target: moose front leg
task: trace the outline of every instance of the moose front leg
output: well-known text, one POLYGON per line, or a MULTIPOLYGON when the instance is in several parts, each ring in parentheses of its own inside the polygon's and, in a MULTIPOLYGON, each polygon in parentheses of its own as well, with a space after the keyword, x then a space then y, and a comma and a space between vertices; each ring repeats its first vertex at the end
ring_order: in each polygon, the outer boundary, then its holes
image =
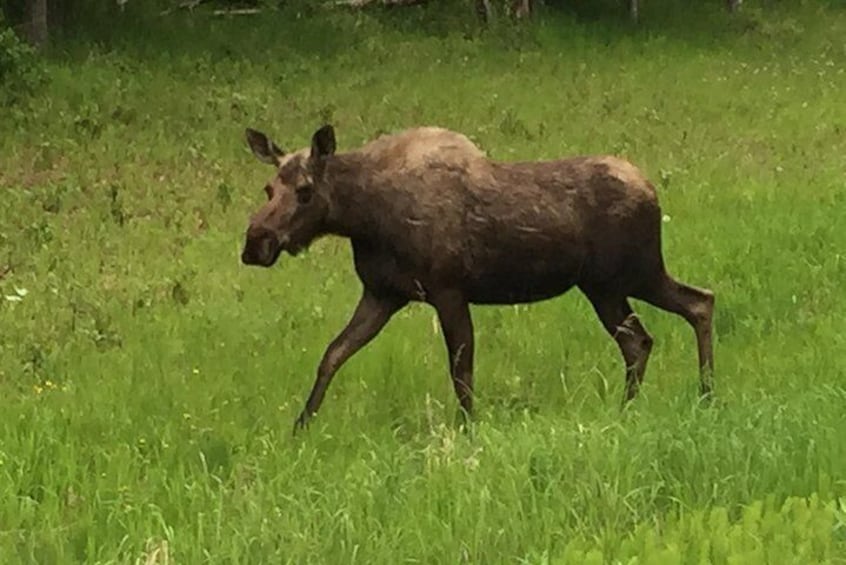
POLYGON ((473 377, 474 333, 469 305, 461 293, 449 291, 441 293, 434 297, 432 303, 436 309, 448 351, 451 375, 455 391, 465 418, 472 415, 473 405, 473 377))
POLYGON ((394 314, 408 302, 392 297, 378 296, 365 288, 363 295, 347 325, 326 349, 318 369, 317 377, 303 411, 295 422, 294 432, 304 427, 312 416, 318 411, 330 383, 335 374, 346 361, 375 337, 379 333, 394 314))

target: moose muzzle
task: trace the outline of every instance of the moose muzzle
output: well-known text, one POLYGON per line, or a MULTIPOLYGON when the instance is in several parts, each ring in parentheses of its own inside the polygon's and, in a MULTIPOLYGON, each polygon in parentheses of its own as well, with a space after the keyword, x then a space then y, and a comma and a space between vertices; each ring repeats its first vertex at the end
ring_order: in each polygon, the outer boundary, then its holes
POLYGON ((273 231, 259 226, 251 226, 247 231, 246 241, 241 256, 242 262, 246 265, 255 265, 269 267, 274 264, 282 250, 281 244, 273 231))

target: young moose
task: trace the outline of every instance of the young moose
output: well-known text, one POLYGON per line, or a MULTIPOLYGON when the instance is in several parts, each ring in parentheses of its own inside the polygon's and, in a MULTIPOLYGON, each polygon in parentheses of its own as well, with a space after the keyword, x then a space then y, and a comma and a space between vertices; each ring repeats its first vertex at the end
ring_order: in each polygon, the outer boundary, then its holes
POLYGON ((417 128, 378 138, 353 151, 337 154, 334 129, 328 124, 314 132, 310 147, 288 154, 261 133, 247 128, 247 142, 257 158, 276 168, 276 174, 264 188, 268 200, 250 221, 241 258, 244 264, 272 267, 283 250, 294 256, 321 235, 332 234, 350 239, 357 273, 363 285, 362 296, 348 324, 329 345, 318 368, 316 382, 294 429, 303 426, 318 410, 335 372, 354 354, 376 336, 392 316, 411 301, 424 301, 435 307, 446 342, 453 385, 462 409, 472 413, 474 336, 469 304, 507 304, 535 302, 558 296, 575 286, 589 299, 606 330, 616 340, 626 365, 625 403, 636 395, 654 342, 630 307, 630 296, 681 316, 692 325, 697 338, 702 396, 710 395, 713 364, 711 333, 714 293, 680 283, 666 272, 661 251, 661 213, 653 185, 629 162, 610 156, 588 156, 541 162, 499 162, 491 160, 464 135, 436 127, 417 128))

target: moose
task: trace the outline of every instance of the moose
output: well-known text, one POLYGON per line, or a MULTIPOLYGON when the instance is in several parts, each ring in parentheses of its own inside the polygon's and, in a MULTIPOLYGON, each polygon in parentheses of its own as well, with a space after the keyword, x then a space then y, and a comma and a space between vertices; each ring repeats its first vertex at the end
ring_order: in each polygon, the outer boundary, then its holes
POLYGON ((445 341, 453 386, 465 418, 473 413, 474 331, 469 305, 502 305, 538 302, 559 296, 576 286, 589 301, 603 326, 617 343, 625 363, 625 389, 622 406, 637 395, 654 341, 630 306, 632 297, 683 317, 693 328, 697 340, 701 397, 711 397, 713 374, 712 327, 715 293, 673 279, 664 266, 661 238, 662 214, 654 186, 632 163, 611 155, 581 156, 542 161, 505 162, 492 159, 465 135, 439 127, 417 127, 377 137, 354 150, 337 152, 334 126, 327 124, 313 132, 310 146, 287 153, 263 133, 247 127, 246 140, 254 155, 277 171, 264 187, 267 200, 250 219, 241 256, 243 264, 270 268, 284 251, 293 257, 325 234, 347 238, 351 243, 355 271, 362 284, 362 294, 347 324, 325 349, 310 395, 294 426, 295 433, 315 415, 338 368, 379 334, 393 315, 411 302, 424 302, 434 307, 445 341))

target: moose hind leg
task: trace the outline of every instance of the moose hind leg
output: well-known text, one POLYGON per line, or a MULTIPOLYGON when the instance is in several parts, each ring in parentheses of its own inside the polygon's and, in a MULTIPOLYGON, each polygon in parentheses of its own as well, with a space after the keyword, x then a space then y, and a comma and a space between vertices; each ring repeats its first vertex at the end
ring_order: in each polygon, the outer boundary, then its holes
POLYGON ((669 275, 664 273, 658 283, 650 287, 649 291, 637 297, 642 299, 659 308, 672 312, 684 318, 694 329, 697 341, 700 376, 700 392, 703 397, 711 396, 713 388, 713 372, 714 368, 712 338, 712 326, 715 297, 712 291, 684 284, 674 279, 669 275))
POLYGON ((601 297, 591 296, 590 300, 597 314, 606 330, 615 340, 619 347, 626 365, 626 388, 623 404, 631 400, 637 395, 639 387, 643 380, 647 363, 653 344, 653 340, 629 305, 628 300, 624 297, 601 297))
POLYGON ((461 417, 465 420, 473 414, 473 374, 474 352, 474 333, 471 315, 468 302, 459 292, 444 291, 435 296, 432 302, 436 309, 447 347, 450 366, 450 372, 455 392, 461 408, 461 417))

